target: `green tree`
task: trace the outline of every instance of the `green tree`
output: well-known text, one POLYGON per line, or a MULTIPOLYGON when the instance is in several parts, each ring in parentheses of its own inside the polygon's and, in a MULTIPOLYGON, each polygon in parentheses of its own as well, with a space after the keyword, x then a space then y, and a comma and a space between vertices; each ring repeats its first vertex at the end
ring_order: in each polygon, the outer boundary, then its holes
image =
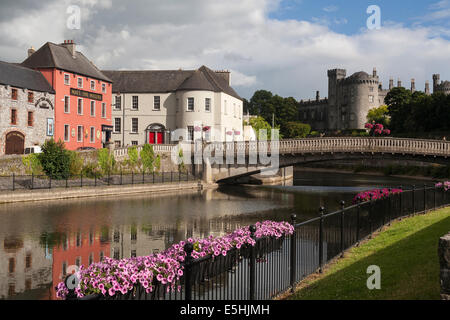
POLYGON ((148 144, 144 144, 140 153, 140 157, 142 162, 143 170, 143 172, 154 172, 155 160, 155 154, 152 145, 148 144))
POLYGON ((111 154, 110 150, 106 148, 103 148, 98 151, 98 163, 104 175, 107 174, 111 173, 116 163, 113 154, 111 154))
POLYGON ((304 138, 310 134, 311 130, 311 128, 309 124, 305 124, 298 122, 291 121, 286 123, 285 128, 285 133, 284 134, 286 138, 304 138))
POLYGON ((258 140, 259 138, 260 140, 260 131, 264 129, 266 130, 267 134, 267 139, 271 140, 271 126, 263 117, 259 116, 257 117, 251 118, 249 121, 249 125, 254 129, 258 140))
POLYGON ((128 149, 128 161, 129 165, 134 172, 135 169, 139 162, 139 156, 138 151, 136 146, 133 146, 128 149))
POLYGON ((64 142, 60 140, 56 143, 53 138, 46 141, 42 147, 42 153, 38 153, 38 158, 43 170, 47 175, 53 179, 65 179, 69 177, 70 173, 70 165, 71 161, 69 152, 65 148, 64 142))
POLYGON ((390 125, 390 121, 389 110, 387 105, 383 105, 378 107, 370 109, 367 115, 367 121, 370 123, 374 122, 377 123, 383 124, 384 127, 388 127, 390 125))
POLYGON ((391 129, 396 132, 404 132, 406 123, 411 112, 411 106, 410 104, 412 96, 411 91, 406 89, 402 87, 396 87, 389 91, 385 98, 385 102, 388 107, 389 113, 388 113, 391 118, 391 129))
POLYGON ((25 167, 25 172, 28 174, 40 174, 43 172, 41 164, 38 157, 38 154, 34 153, 22 157, 22 162, 25 167))

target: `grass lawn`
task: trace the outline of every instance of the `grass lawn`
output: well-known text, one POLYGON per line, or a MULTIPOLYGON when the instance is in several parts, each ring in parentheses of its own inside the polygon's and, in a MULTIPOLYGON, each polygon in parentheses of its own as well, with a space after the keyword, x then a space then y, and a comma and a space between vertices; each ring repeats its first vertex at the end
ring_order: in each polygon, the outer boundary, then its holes
POLYGON ((437 251, 439 238, 450 231, 450 208, 446 207, 423 215, 406 218, 401 221, 392 222, 391 227, 387 227, 372 239, 346 252, 345 257, 336 261, 325 268, 323 274, 318 276, 313 276, 300 284, 297 292, 287 298, 292 300, 309 299, 343 300, 348 299, 357 300, 388 299, 440 299, 439 265, 437 251), (369 290, 366 285, 367 280, 370 275, 366 273, 367 267, 374 264, 381 268, 381 289, 369 290))

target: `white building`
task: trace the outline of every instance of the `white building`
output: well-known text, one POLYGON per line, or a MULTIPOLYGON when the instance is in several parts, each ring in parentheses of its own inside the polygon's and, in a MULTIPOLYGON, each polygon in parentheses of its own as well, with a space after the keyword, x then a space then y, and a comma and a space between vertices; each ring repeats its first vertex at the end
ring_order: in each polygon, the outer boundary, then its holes
POLYGON ((173 139, 172 134, 177 128, 177 136, 182 132, 183 140, 193 141, 195 131, 201 131, 203 139, 210 141, 243 141, 243 131, 242 127, 243 107, 243 101, 230 85, 230 73, 226 71, 213 71, 207 67, 203 66, 196 70, 136 71, 102 71, 105 75, 113 80, 112 123, 114 127, 112 139, 116 146, 139 145, 147 143, 156 144, 165 144, 180 140, 176 137, 173 139))

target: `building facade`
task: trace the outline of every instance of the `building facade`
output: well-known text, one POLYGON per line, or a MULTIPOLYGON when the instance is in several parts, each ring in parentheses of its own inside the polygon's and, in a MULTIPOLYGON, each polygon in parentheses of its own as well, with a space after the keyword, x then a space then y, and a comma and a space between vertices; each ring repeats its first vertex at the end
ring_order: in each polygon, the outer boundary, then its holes
MULTIPOLYGON (((345 69, 336 69, 328 70, 328 98, 321 99, 318 91, 317 91, 315 100, 305 101, 301 100, 299 106, 299 121, 310 124, 313 130, 323 131, 335 131, 342 130, 363 129, 367 120, 366 118, 369 110, 385 104, 385 98, 387 94, 394 86, 394 80, 391 78, 389 82, 389 88, 383 89, 375 68, 371 75, 363 71, 357 72, 347 78, 345 69)), ((416 89, 415 80, 411 79, 411 90, 413 93, 416 89)), ((430 94, 428 81, 425 85, 425 93, 430 94)), ((396 87, 402 87, 402 83, 399 79, 396 87)), ((435 85, 435 92, 441 86, 435 85)), ((445 88, 445 83, 440 85, 445 88)))
POLYGON ((26 147, 41 145, 48 139, 52 138, 54 134, 54 111, 55 99, 54 90, 45 78, 40 72, 14 64, 4 62, 0 62, 0 154, 23 154, 26 147))
POLYGON ((439 92, 448 95, 450 94, 450 81, 440 81, 440 74, 433 74, 433 92, 439 92))
POLYGON ((207 67, 203 66, 196 70, 138 71, 103 71, 113 82, 113 96, 112 119, 113 129, 112 140, 117 147, 134 145, 151 144, 166 144, 181 140, 193 141, 195 132, 202 132, 202 138, 208 141, 242 141, 242 116, 243 105, 242 100, 236 92, 230 87, 230 73, 225 71, 213 71, 207 67))
POLYGON ((112 128, 111 123, 111 107, 112 81, 96 68, 94 64, 90 61, 80 52, 76 51, 76 45, 71 41, 67 40, 61 44, 56 44, 48 42, 36 51, 30 49, 28 58, 22 63, 23 66, 40 71, 54 89, 55 93, 55 112, 54 139, 64 141, 67 149, 74 150, 85 147, 102 148, 109 141, 112 128))

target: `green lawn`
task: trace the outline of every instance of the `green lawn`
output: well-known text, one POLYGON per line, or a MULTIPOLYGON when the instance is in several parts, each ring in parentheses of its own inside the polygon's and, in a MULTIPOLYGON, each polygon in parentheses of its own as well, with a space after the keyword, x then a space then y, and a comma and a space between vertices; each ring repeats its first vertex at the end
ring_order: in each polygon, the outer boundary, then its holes
POLYGON ((438 238, 450 231, 450 208, 444 208, 424 215, 416 216, 392 223, 392 225, 381 232, 377 236, 358 247, 353 248, 347 252, 345 257, 333 263, 325 269, 323 274, 315 279, 307 280, 301 284, 302 288, 287 299, 325 299, 329 300, 360 299, 366 300, 377 299, 440 299, 439 263, 437 253, 438 238), (365 284, 370 274, 366 273, 367 267, 371 265, 378 265, 381 270, 381 289, 369 290, 365 284))

